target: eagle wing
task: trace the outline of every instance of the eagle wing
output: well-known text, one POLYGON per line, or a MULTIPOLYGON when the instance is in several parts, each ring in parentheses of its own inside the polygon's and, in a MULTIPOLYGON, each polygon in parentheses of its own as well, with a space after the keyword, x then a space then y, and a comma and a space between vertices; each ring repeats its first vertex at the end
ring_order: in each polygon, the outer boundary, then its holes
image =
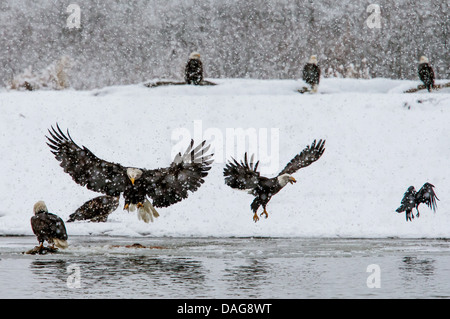
POLYGON ((73 179, 77 183, 93 191, 104 193, 104 194, 117 197, 125 190, 127 179, 126 170, 122 165, 105 161, 95 156, 90 150, 85 147, 80 147, 70 138, 69 130, 66 136, 57 125, 57 130, 52 127, 52 130, 48 130, 52 138, 46 136, 50 143, 47 143, 56 159, 61 162, 60 165, 73 179))
POLYGON ((422 187, 415 195, 416 205, 417 206, 421 203, 425 203, 427 206, 435 211, 437 206, 436 201, 437 200, 439 200, 434 191, 434 185, 431 184, 427 182, 422 187))
POLYGON ((204 182, 203 178, 207 176, 213 162, 212 158, 213 154, 205 155, 211 145, 205 146, 206 140, 194 148, 194 141, 192 140, 184 154, 178 153, 169 167, 152 170, 143 170, 143 175, 139 178, 144 181, 147 195, 153 200, 153 206, 158 207, 166 207, 178 202, 188 197, 188 191, 195 192, 204 182))
POLYGON ((245 190, 249 190, 253 189, 258 186, 261 179, 260 173, 257 170, 259 164, 259 160, 255 165, 253 162, 254 155, 252 155, 250 159, 250 164, 248 161, 247 153, 245 153, 244 161, 239 162, 233 158, 233 162, 229 161, 224 169, 225 183, 229 186, 236 189, 245 190))
POLYGON ((88 220, 96 222, 105 222, 110 214, 116 210, 119 204, 119 197, 115 197, 106 195, 102 195, 94 198, 86 202, 81 206, 73 213, 69 217, 68 222, 72 222, 78 220, 88 220))
POLYGON ((279 176, 285 174, 290 174, 290 175, 294 173, 300 169, 308 166, 319 159, 322 155, 324 151, 325 140, 320 140, 317 144, 315 139, 312 144, 308 146, 292 159, 286 166, 279 174, 279 176))
POLYGON ((68 238, 64 222, 60 217, 54 214, 48 213, 39 213, 31 218, 32 229, 35 235, 41 240, 46 240, 54 238, 65 240, 69 239, 68 238))

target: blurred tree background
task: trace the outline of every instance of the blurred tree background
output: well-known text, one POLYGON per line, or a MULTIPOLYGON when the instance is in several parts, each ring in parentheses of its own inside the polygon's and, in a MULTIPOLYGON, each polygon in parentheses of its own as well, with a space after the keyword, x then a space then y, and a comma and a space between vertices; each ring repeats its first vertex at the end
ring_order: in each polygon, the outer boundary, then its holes
POLYGON ((366 21, 370 15, 366 10, 372 1, 292 0, 251 0, 247 1, 229 0, 67 0, 0 0, 0 83, 4 84, 30 66, 34 69, 43 69, 63 56, 68 56, 75 61, 70 73, 70 85, 77 89, 90 89, 104 86, 136 83, 156 78, 182 80, 184 66, 191 51, 201 52, 206 78, 300 79, 303 66, 312 54, 317 55, 324 76, 384 77, 398 79, 417 79, 417 65, 420 55, 426 55, 434 68, 438 79, 450 79, 449 26, 448 1, 436 0, 419 1, 407 0, 381 0, 377 2, 381 9, 381 28, 369 28, 366 21), (71 2, 80 6, 81 28, 67 28, 67 19, 71 13, 65 11, 71 2))

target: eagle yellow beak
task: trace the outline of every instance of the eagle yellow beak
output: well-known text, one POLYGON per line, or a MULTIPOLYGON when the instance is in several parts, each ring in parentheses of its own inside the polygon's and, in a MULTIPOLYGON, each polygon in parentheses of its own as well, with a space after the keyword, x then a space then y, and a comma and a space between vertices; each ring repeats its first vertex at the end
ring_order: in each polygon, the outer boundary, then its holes
POLYGON ((290 177, 289 180, 291 184, 296 183, 296 179, 294 177, 290 177))
POLYGON ((130 178, 130 179, 132 183, 133 186, 135 182, 135 179, 134 178, 130 178))

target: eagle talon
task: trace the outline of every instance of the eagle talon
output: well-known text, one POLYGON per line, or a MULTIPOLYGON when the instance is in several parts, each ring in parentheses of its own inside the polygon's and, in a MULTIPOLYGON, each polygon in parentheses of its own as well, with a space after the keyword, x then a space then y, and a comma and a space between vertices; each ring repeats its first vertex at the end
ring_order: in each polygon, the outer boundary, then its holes
POLYGON ((267 217, 268 219, 268 214, 266 210, 264 208, 264 210, 260 215, 261 217, 264 213, 266 219, 267 217))
POLYGON ((129 208, 129 204, 127 204, 129 203, 125 204, 123 209, 126 210, 130 209, 129 208))
POLYGON ((138 209, 142 207, 144 207, 144 206, 140 201, 137 205, 137 207, 138 209))
POLYGON ((253 217, 253 221, 256 223, 258 220, 259 222, 259 218, 256 212, 255 212, 253 217))

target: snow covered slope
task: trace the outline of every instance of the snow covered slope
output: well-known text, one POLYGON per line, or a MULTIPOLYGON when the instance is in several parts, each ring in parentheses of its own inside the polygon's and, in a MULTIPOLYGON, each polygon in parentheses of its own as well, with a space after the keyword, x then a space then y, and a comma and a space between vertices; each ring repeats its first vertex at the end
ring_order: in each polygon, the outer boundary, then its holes
POLYGON ((216 160, 203 186, 186 200, 167 208, 159 208, 160 217, 153 223, 146 224, 138 220, 135 213, 127 213, 120 208, 111 215, 106 223, 79 222, 66 224, 69 235, 180 236, 253 236, 450 237, 450 92, 445 90, 431 93, 402 94, 404 90, 415 87, 419 82, 382 79, 365 80, 323 79, 317 95, 296 93, 305 84, 292 80, 222 80, 215 87, 162 87, 149 89, 141 85, 111 87, 90 91, 72 91, 0 92, 0 146, 0 234, 31 234, 30 220, 33 204, 44 199, 50 211, 65 219, 86 201, 99 195, 78 185, 64 172, 47 147, 45 137, 48 128, 58 122, 62 129, 69 128, 72 138, 80 145, 84 145, 101 158, 128 166, 148 168, 164 167, 170 164, 174 150, 186 147, 189 138, 211 140, 215 148, 216 160), (251 146, 264 161, 262 167, 267 174, 273 176, 293 157, 315 139, 326 139, 326 150, 321 159, 294 175, 298 183, 289 185, 273 198, 268 206, 269 218, 253 223, 250 209, 251 195, 227 187, 223 181, 222 171, 226 161, 236 145, 237 158, 242 158, 244 150, 229 132, 236 132, 239 127, 258 139, 251 146), (427 181, 433 183, 439 200, 436 214, 422 204, 420 218, 406 223, 404 215, 395 212, 408 186, 420 187, 427 181))

